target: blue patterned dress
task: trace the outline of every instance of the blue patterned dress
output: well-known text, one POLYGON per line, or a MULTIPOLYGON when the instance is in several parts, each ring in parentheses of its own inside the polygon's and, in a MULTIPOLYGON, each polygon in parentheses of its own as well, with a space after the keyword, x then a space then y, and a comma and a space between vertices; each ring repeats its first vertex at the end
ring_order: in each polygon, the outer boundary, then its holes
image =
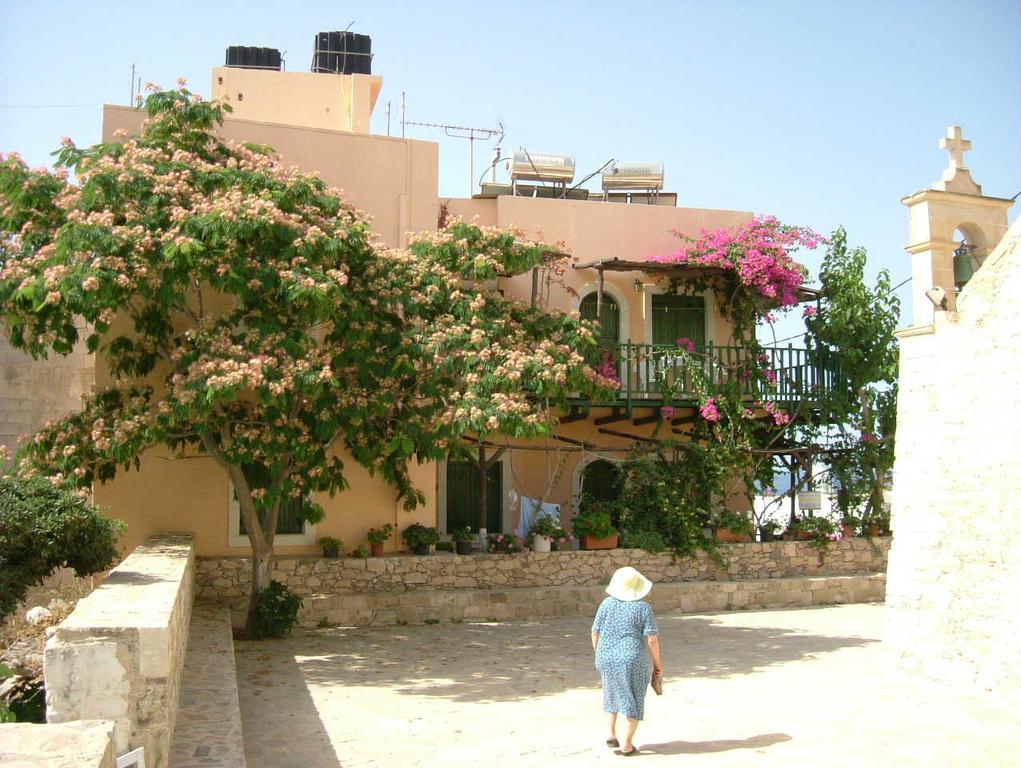
POLYGON ((645 638, 659 633, 651 605, 642 601, 623 601, 607 596, 598 608, 591 631, 599 634, 594 663, 601 675, 603 691, 603 708, 608 713, 618 713, 635 720, 643 720, 645 695, 651 679, 651 665, 645 638))

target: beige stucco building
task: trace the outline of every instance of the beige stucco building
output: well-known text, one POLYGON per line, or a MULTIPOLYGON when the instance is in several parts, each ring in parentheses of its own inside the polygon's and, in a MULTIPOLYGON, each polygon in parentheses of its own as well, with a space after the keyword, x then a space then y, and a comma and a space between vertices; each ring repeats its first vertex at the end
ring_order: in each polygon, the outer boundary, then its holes
MULTIPOLYGON (((519 496, 560 504, 566 522, 577 505, 584 480, 620 460, 637 435, 648 436, 657 425, 661 402, 654 391, 647 355, 652 342, 673 344, 677 335, 725 350, 733 342, 729 324, 720 313, 712 291, 684 297, 668 296, 654 276, 644 271, 601 270, 591 265, 615 260, 640 261, 678 248, 675 232, 697 234, 700 230, 737 225, 752 218, 749 212, 675 207, 672 196, 617 195, 626 202, 569 199, 490 192, 467 200, 438 198, 438 146, 430 142, 369 134, 369 121, 382 81, 378 76, 270 71, 217 67, 212 72, 212 95, 225 98, 235 110, 219 129, 224 137, 273 146, 285 162, 320 175, 327 183, 342 188, 350 201, 373 217, 374 226, 388 245, 405 246, 409 232, 435 230, 442 216, 477 217, 482 224, 520 227, 529 236, 563 242, 578 262, 557 282, 541 289, 539 299, 549 309, 579 309, 590 317, 599 311, 622 383, 620 396, 608 403, 575 403, 556 433, 563 439, 515 445, 495 458, 496 446, 490 446, 488 530, 512 531, 518 522, 519 496)), ((204 457, 175 458, 168 449, 154 448, 142 457, 141 466, 95 488, 96 501, 129 524, 124 546, 128 551, 150 535, 165 530, 194 530, 198 555, 243 554, 250 550, 227 477, 204 457)), ((368 528, 390 521, 400 530, 417 521, 448 531, 467 522, 479 527, 467 508, 479 494, 478 470, 468 463, 424 465, 413 468, 416 484, 427 494, 427 504, 413 513, 404 513, 391 488, 348 460, 350 490, 334 497, 317 499, 327 512, 323 522, 277 533, 277 554, 313 553, 321 536, 340 537, 347 551, 363 543, 368 528)), ((103 140, 110 141, 118 129, 137 132, 143 115, 134 109, 108 105, 103 111, 103 140)), ((495 287, 507 295, 529 300, 534 291, 531 275, 500 279, 495 287)), ((108 375, 100 363, 95 379, 102 386, 108 375)), ((386 544, 389 551, 403 546, 397 535, 386 544)))

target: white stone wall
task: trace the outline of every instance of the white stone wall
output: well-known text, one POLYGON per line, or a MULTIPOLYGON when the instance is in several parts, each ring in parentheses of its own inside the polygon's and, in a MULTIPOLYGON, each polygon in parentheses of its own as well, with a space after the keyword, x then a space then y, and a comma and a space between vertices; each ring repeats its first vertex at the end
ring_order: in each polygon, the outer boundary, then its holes
POLYGON ((0 724, 0 764, 12 768, 115 768, 116 760, 113 748, 113 733, 114 725, 111 721, 87 720, 58 725, 22 723, 0 724))
POLYGON ((935 326, 902 332, 898 424, 892 524, 895 539, 890 555, 887 590, 888 620, 887 644, 899 668, 951 683, 1007 692, 1021 690, 1021 322, 1017 301, 1021 294, 1021 226, 1015 225, 958 299, 958 313, 937 313, 935 326))
POLYGON ((48 723, 59 723, 95 717, 114 721, 114 743, 117 755, 138 747, 145 747, 146 766, 165 768, 176 717, 179 687, 194 593, 194 538, 187 534, 164 534, 149 539, 114 569, 99 588, 82 600, 47 641, 44 660, 48 723))

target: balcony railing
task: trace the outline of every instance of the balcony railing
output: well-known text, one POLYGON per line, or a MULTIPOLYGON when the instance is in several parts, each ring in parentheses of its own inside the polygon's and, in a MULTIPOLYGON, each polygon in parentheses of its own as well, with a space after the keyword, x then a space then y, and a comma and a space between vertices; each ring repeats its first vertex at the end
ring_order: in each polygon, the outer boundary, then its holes
POLYGON ((615 374, 620 383, 616 396, 607 402, 592 402, 591 405, 635 406, 664 404, 665 398, 678 405, 697 402, 697 386, 701 381, 714 386, 736 382, 749 400, 773 401, 791 406, 801 403, 810 405, 819 401, 821 396, 847 385, 838 360, 824 351, 792 347, 765 347, 757 352, 744 347, 709 345, 690 354, 683 352, 677 346, 627 342, 603 348, 597 367, 603 372, 615 374), (748 373, 755 368, 765 372, 766 382, 748 373))

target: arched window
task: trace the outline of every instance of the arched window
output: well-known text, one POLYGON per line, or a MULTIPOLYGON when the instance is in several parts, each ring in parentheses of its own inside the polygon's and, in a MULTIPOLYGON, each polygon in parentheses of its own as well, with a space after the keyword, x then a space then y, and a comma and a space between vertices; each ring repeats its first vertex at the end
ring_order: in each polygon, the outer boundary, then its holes
MULTIPOLYGON (((603 345, 608 346, 620 344, 620 307, 612 296, 604 292, 599 320, 601 327, 601 334, 600 339, 603 345)), ((582 319, 589 320, 596 320, 597 294, 593 292, 585 296, 580 303, 579 311, 582 319)))

